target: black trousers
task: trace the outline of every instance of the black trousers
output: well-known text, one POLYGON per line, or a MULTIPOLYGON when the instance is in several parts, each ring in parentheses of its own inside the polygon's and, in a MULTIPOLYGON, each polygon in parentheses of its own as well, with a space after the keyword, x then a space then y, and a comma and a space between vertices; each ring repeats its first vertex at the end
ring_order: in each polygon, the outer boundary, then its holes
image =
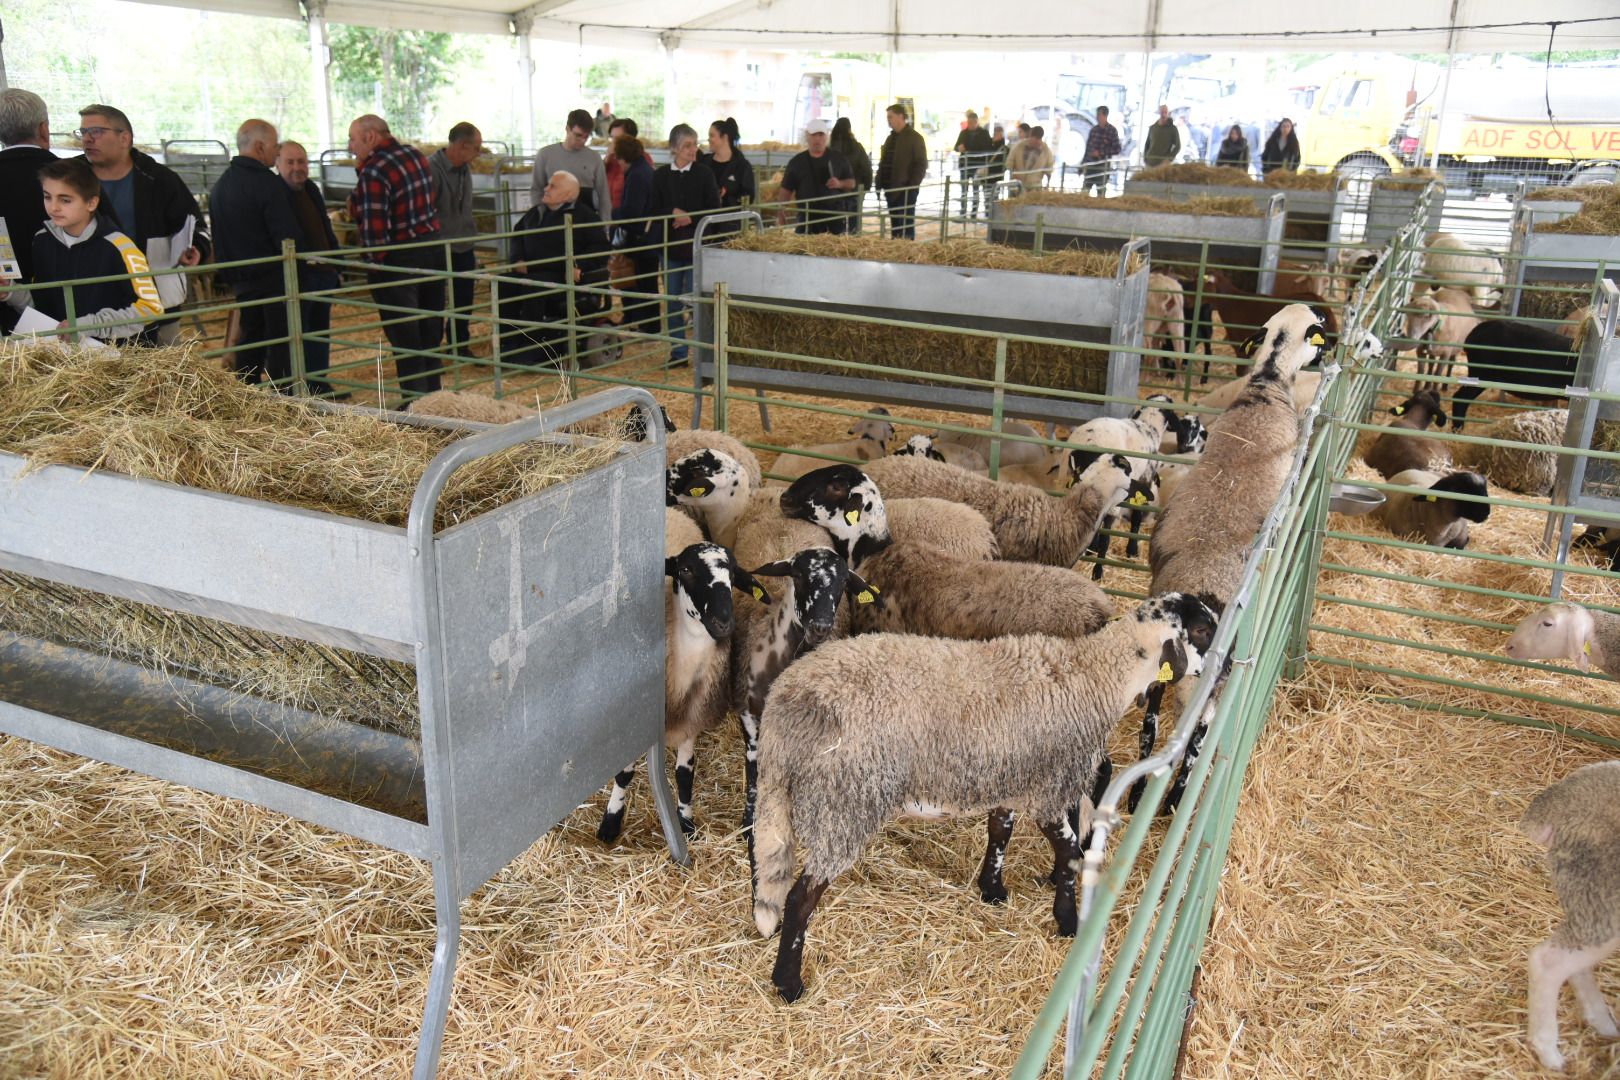
MULTIPOLYGON (((442 340, 450 344, 456 355, 465 358, 470 357, 470 308, 473 302, 475 282, 470 278, 457 277, 451 280, 451 307, 456 310, 444 319, 445 330, 442 340)), ((464 252, 451 252, 451 268, 458 273, 471 272, 477 268, 477 258, 475 249, 464 252)))
MULTIPOLYGON (((628 256, 634 269, 634 277, 619 281, 619 286, 629 292, 656 294, 660 292, 660 259, 657 251, 635 252, 628 256)), ((660 303, 658 299, 644 299, 633 297, 625 297, 623 303, 623 328, 643 333, 654 334, 660 332, 660 303)))
POLYGON ((250 288, 236 290, 236 299, 243 303, 260 302, 240 309, 240 324, 241 340, 235 352, 234 372, 249 384, 259 383, 262 372, 284 392, 292 393, 292 387, 284 383, 291 378, 291 361, 288 346, 285 342, 267 345, 261 343, 288 336, 288 326, 284 293, 279 290, 250 288))
POLYGON ((425 353, 436 349, 441 339, 446 292, 443 278, 417 282, 409 281, 413 275, 405 271, 443 270, 442 249, 426 247, 387 253, 385 265, 393 269, 371 272, 373 300, 384 307, 409 308, 423 313, 414 317, 405 317, 403 312, 383 310, 377 314, 385 321, 384 334, 393 348, 400 390, 424 395, 439 389, 441 361, 436 357, 407 355, 407 351, 425 353))
POLYGON ((916 187, 902 190, 886 190, 885 195, 890 214, 890 233, 892 238, 903 239, 915 239, 915 210, 918 194, 916 187))

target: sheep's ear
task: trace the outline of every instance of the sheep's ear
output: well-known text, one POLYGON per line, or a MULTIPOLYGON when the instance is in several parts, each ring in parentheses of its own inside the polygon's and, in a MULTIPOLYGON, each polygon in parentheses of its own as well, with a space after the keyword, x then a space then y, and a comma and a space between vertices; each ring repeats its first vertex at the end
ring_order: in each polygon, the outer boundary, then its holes
POLYGON ((677 559, 674 557, 666 557, 664 569, 664 576, 674 578, 677 573, 677 559))
POLYGON ((846 595, 856 604, 875 604, 878 609, 882 609, 887 605, 878 587, 866 581, 852 570, 847 575, 845 590, 846 595))
MULTIPOLYGON (((1406 409, 1404 404, 1398 404, 1391 408, 1390 414, 1398 417, 1404 415, 1406 409)), ((1444 423, 1443 418, 1440 422, 1444 423)))
POLYGON ((792 564, 786 561, 776 561, 757 567, 750 571, 742 571, 754 577, 786 577, 792 574, 792 564))
POLYGON ((772 603, 772 599, 768 592, 759 584, 749 572, 742 569, 733 562, 731 567, 733 587, 739 591, 750 594, 759 602, 768 605, 772 603))
POLYGON ((1238 351, 1244 358, 1252 358, 1264 343, 1266 331, 1262 328, 1261 330, 1252 335, 1239 346, 1238 351))
POLYGON ((1174 637, 1164 642, 1161 651, 1161 665, 1156 678, 1158 682, 1177 682, 1185 675, 1188 664, 1186 652, 1179 639, 1174 637))
POLYGON ((1449 418, 1445 411, 1437 409, 1434 414, 1433 421, 1437 427, 1442 427, 1449 423, 1449 418))

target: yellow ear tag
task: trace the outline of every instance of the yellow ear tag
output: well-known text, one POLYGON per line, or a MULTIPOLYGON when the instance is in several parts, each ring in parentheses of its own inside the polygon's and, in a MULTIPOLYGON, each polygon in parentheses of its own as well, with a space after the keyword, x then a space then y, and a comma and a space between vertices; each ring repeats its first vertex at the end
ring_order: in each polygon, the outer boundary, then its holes
POLYGON ((1312 335, 1310 342, 1311 345, 1321 346, 1325 345, 1325 338, 1320 332, 1312 335))
POLYGON ((1170 662, 1163 662, 1158 672, 1156 681, 1168 683, 1174 679, 1174 673, 1170 662))
POLYGON ((1396 405, 1391 410, 1391 414, 1395 416, 1400 416, 1404 414, 1405 410, 1404 405, 1396 405))
POLYGON ((756 584, 752 588, 752 593, 755 599, 761 601, 765 600, 765 592, 761 587, 756 584))
POLYGON ((857 524, 860 519, 860 511, 856 508, 845 512, 845 520, 851 525, 857 524))
POLYGON ((1421 497, 1422 501, 1437 502, 1437 497, 1433 495, 1426 495, 1421 497))
POLYGON ((875 590, 868 588, 858 593, 856 598, 859 604, 870 604, 875 602, 875 590))
POLYGON ((1148 498, 1143 492, 1138 491, 1130 497, 1128 501, 1129 505, 1140 507, 1148 504, 1148 498))
POLYGON ((702 486, 695 486, 689 489, 688 493, 690 497, 698 498, 706 494, 708 489, 702 486))
POLYGON ((1583 646, 1583 651, 1585 655, 1590 656, 1592 651, 1590 642, 1586 642, 1583 646))

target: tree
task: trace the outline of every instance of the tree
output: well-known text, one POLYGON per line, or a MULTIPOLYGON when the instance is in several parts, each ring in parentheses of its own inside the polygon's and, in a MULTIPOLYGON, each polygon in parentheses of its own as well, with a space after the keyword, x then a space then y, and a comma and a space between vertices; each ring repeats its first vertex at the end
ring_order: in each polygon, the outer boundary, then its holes
POLYGON ((379 112, 403 138, 419 136, 425 130, 437 91, 449 84, 458 65, 468 59, 466 48, 456 43, 453 34, 410 30, 380 29, 342 25, 331 28, 330 34, 335 90, 347 105, 379 112))

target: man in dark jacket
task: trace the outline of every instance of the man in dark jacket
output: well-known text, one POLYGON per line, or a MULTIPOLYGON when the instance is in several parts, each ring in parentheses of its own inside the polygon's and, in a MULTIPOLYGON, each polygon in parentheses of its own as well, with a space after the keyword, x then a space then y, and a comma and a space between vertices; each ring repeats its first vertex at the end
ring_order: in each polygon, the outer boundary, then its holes
MULTIPOLYGON (((236 134, 237 153, 212 189, 210 200, 218 262, 279 258, 285 240, 298 241, 302 234, 284 184, 270 169, 277 157, 279 142, 275 128, 266 121, 251 118, 239 127, 236 134)), ((263 264, 221 269, 218 276, 233 288, 237 301, 250 305, 240 309, 241 344, 236 352, 235 372, 249 383, 256 383, 265 372, 282 392, 292 392, 290 355, 286 342, 263 344, 288 335, 285 277, 280 261, 263 264)))
POLYGON ((654 175, 653 214, 666 216, 664 223, 664 294, 670 298, 666 310, 666 334, 680 340, 671 350, 670 363, 679 365, 687 361, 686 316, 691 304, 681 299, 693 291, 693 242, 699 216, 719 209, 720 204, 718 187, 713 174, 697 157, 697 134, 689 125, 677 124, 670 133, 671 162, 658 168, 654 175))
MULTIPOLYGON (((980 124, 978 114, 970 109, 965 115, 965 123, 953 148, 958 155, 959 175, 961 182, 959 199, 960 213, 965 216, 968 212, 970 188, 973 213, 978 213, 988 165, 995 152, 995 146, 989 134, 980 124)), ((985 195, 985 203, 989 202, 991 196, 985 195)))
POLYGON ((927 148, 922 136, 910 126, 906 106, 898 102, 887 108, 886 117, 891 131, 882 148, 875 186, 884 191, 890 212, 892 238, 915 239, 915 209, 919 188, 927 173, 927 148))
MULTIPOLYGON (((180 266, 191 267, 206 259, 211 251, 208 228, 195 199, 179 175, 133 147, 132 125, 121 109, 97 103, 81 109, 78 135, 84 147, 84 158, 91 164, 103 188, 102 208, 145 253, 153 239, 169 237, 180 230, 189 214, 195 221, 191 247, 177 254, 180 266)), ((177 318, 151 324, 142 336, 143 341, 173 342, 178 323, 177 318)))
POLYGON ((1096 122, 1088 135, 1084 157, 1084 169, 1082 175, 1082 193, 1089 194, 1094 186, 1098 196, 1106 196, 1109 172, 1108 162, 1121 154, 1121 143, 1117 129, 1109 122, 1109 108, 1101 104, 1096 110, 1096 122))
MULTIPOLYGON (((33 280, 32 252, 34 235, 46 220, 38 171, 57 159, 49 151, 49 126, 46 105, 35 93, 12 87, 0 94, 0 143, 6 147, 0 154, 0 220, 4 221, 19 268, 18 281, 33 280)), ((0 332, 7 332, 15 325, 16 313, 9 308, 0 307, 0 332)))
POLYGON ((1150 168, 1173 162, 1181 149, 1179 133, 1167 105, 1161 104, 1159 108, 1159 118, 1148 128, 1143 151, 1145 165, 1150 168))
POLYGON ((572 295, 577 318, 588 318, 602 308, 602 295, 591 293, 572 293, 560 287, 568 277, 568 233, 572 231, 572 283, 600 288, 606 284, 609 243, 594 208, 580 197, 580 181, 565 169, 554 172, 542 192, 541 202, 529 210, 517 224, 512 255, 525 266, 524 277, 554 286, 516 301, 518 319, 553 324, 542 328, 526 328, 519 333, 524 342, 506 357, 512 362, 533 365, 549 361, 560 361, 566 353, 568 306, 572 295))
POLYGON ((450 280, 450 310, 446 316, 444 340, 452 345, 457 355, 466 358, 471 356, 469 319, 474 297, 474 282, 470 274, 478 267, 475 248, 477 231, 473 208, 473 185, 470 163, 483 153, 482 134, 475 125, 465 121, 455 124, 449 131, 447 144, 428 159, 433 178, 435 203, 441 223, 441 236, 456 239, 451 245, 450 267, 458 276, 450 280))
MULTIPOLYGON (((321 252, 334 251, 339 245, 326 206, 324 194, 316 181, 309 178, 309 163, 306 149, 297 141, 283 142, 276 160, 276 170, 287 189, 293 215, 299 224, 300 234, 297 246, 300 251, 321 252)), ((329 331, 334 297, 300 298, 299 304, 306 380, 311 394, 323 395, 331 393, 330 384, 320 377, 328 370, 330 354, 329 331)), ((301 260, 298 274, 300 294, 336 289, 341 283, 336 267, 301 260)))
MULTIPOLYGON (((836 197, 839 193, 853 191, 856 183, 850 163, 837 151, 829 148, 830 125, 823 117, 807 122, 805 131, 808 148, 791 159, 785 169, 778 196, 783 203, 802 202, 798 233, 813 234, 824 233, 845 234, 850 224, 847 199, 836 197)), ((777 212, 778 223, 785 223, 789 212, 786 205, 777 212)))

